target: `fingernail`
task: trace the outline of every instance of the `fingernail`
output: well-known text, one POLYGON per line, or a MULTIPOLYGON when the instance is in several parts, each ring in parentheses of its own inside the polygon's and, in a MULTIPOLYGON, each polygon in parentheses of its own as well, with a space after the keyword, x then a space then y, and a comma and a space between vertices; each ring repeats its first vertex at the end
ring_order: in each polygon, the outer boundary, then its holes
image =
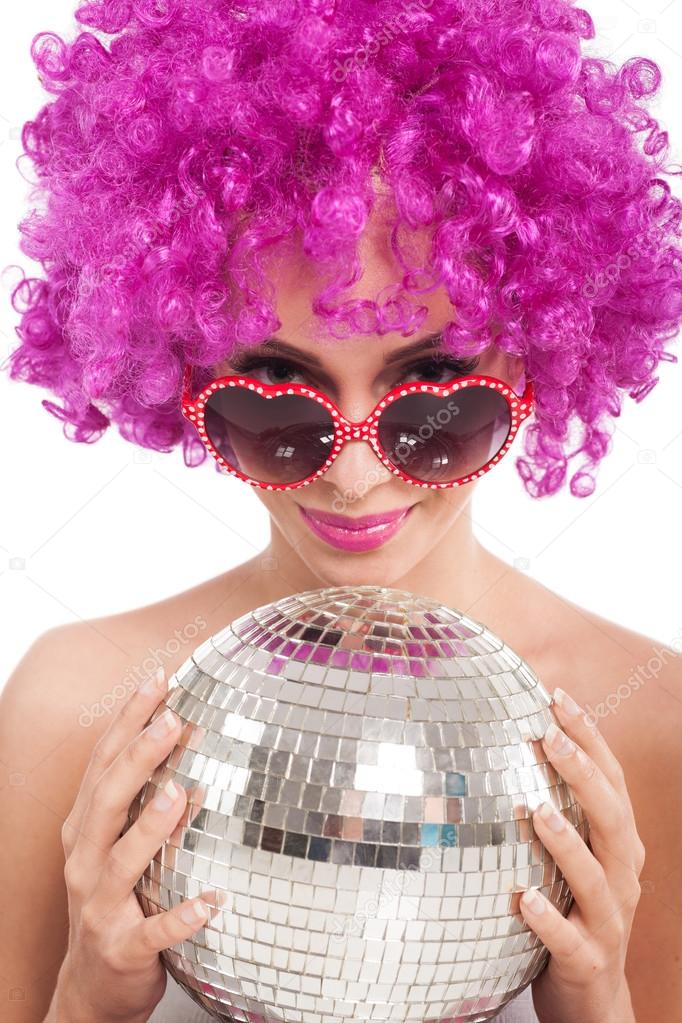
POLYGON ((180 916, 183 921, 189 924, 195 924, 201 921, 207 920, 209 915, 209 908, 201 899, 197 899, 191 902, 183 904, 180 910, 180 916))
POLYGON ((567 755, 573 752, 576 748, 571 739, 552 722, 551 722, 546 730, 544 738, 550 747, 557 753, 563 755, 567 755))
POLYGON ((177 799, 178 794, 178 790, 173 781, 169 779, 164 787, 157 791, 152 801, 154 808, 160 811, 165 811, 169 809, 177 799))
POLYGON ((549 802, 542 802, 538 809, 539 815, 552 831, 557 833, 565 829, 566 823, 565 819, 549 802))
POLYGON ((522 901, 525 907, 529 908, 534 914, 540 914, 544 912, 546 908, 546 901, 536 888, 529 888, 522 894, 522 901))
POLYGON ((158 739, 166 737, 174 727, 175 721, 175 716, 171 710, 167 708, 149 727, 148 731, 153 738, 158 739))
POLYGON ((578 716, 583 712, 581 707, 562 689, 558 687, 554 689, 554 699, 559 706, 570 716, 578 716))
POLYGON ((164 670, 161 665, 150 677, 139 686, 140 692, 147 696, 158 694, 164 679, 164 670))

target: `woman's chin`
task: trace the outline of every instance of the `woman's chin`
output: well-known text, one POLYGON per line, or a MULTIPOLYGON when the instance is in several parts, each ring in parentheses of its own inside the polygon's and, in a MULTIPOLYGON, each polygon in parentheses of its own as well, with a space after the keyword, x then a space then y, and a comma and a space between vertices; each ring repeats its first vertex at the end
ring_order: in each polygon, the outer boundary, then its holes
POLYGON ((412 562, 403 562, 403 557, 388 545, 384 548, 358 553, 351 553, 330 548, 328 552, 321 551, 316 543, 314 552, 311 544, 301 544, 297 549, 310 570, 320 581, 319 587, 371 585, 390 586, 408 572, 412 562))

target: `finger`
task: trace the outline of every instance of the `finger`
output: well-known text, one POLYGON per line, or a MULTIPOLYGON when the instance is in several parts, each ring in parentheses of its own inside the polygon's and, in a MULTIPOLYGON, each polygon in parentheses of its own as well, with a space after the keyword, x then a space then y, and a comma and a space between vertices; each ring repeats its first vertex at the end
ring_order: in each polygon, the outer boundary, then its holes
POLYGON ((585 711, 562 690, 558 688, 554 691, 555 708, 558 717, 565 730, 600 768, 615 790, 621 797, 630 819, 630 831, 635 851, 634 864, 639 876, 644 862, 644 847, 638 835, 636 820, 622 765, 611 749, 598 727, 596 719, 585 711))
POLYGON ((626 898, 637 875, 634 869, 636 857, 636 834, 632 827, 629 812, 622 799, 593 760, 571 739, 552 722, 541 740, 547 756, 561 777, 569 785, 588 818, 590 829, 590 843, 594 854, 606 872, 609 883, 622 899, 626 898))
POLYGON ((104 772, 123 749, 144 726, 166 693, 167 685, 162 667, 155 674, 143 682, 122 705, 107 728, 94 746, 75 801, 64 825, 63 835, 67 856, 74 847, 86 808, 90 800, 94 786, 104 772))
POLYGON ((202 892, 198 897, 186 900, 169 910, 157 912, 140 920, 125 936, 125 946, 121 954, 123 963, 129 963, 131 971, 139 969, 146 959, 188 938, 209 922, 213 922, 220 912, 221 907, 225 900, 225 893, 210 889, 202 892))
POLYGON ((563 690, 557 687, 553 694, 553 706, 562 727, 592 759, 598 766, 614 788, 623 798, 632 813, 631 803, 621 765, 598 728, 596 721, 563 690))
POLYGON ((533 814, 533 826, 540 840, 555 861, 570 889, 588 931, 592 933, 609 926, 617 909, 603 868, 587 846, 578 832, 562 813, 549 803, 543 802, 533 814))
POLYGON ((75 867, 83 876, 98 877, 128 818, 128 811, 133 800, 160 762, 166 758, 177 742, 181 729, 181 721, 169 708, 163 708, 150 724, 128 744, 96 783, 83 817, 76 844, 71 857, 75 867))
POLYGON ((562 915, 538 888, 530 888, 522 894, 519 905, 524 919, 558 963, 582 980, 593 973, 594 959, 592 947, 572 921, 562 915))
POLYGON ((201 782, 194 786, 189 786, 185 789, 187 801, 186 806, 186 812, 182 814, 174 831, 172 837, 180 841, 180 834, 183 827, 190 828, 194 821, 204 808, 209 786, 205 783, 201 782))
POLYGON ((138 819, 115 844, 105 862, 97 884, 90 898, 91 910, 101 919, 121 905, 130 895, 135 885, 177 824, 186 805, 186 793, 184 788, 169 779, 163 787, 158 788, 138 819))

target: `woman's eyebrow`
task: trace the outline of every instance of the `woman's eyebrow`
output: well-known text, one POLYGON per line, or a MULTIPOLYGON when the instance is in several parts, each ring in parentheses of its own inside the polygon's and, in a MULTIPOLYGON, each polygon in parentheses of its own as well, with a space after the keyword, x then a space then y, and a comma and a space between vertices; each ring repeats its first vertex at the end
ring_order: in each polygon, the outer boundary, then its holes
MULTIPOLYGON (((297 348, 280 338, 269 338, 250 351, 254 354, 273 355, 285 355, 303 360, 319 368, 324 368, 322 363, 315 355, 297 348)), ((442 341, 442 333, 438 331, 429 334, 406 346, 390 352, 384 359, 385 364, 389 365, 401 360, 432 348, 442 341)))
POLYGON ((442 332, 438 331, 429 334, 408 346, 395 350, 385 357, 385 364, 388 365, 407 357, 413 356, 422 352, 433 348, 434 346, 442 344, 442 332))

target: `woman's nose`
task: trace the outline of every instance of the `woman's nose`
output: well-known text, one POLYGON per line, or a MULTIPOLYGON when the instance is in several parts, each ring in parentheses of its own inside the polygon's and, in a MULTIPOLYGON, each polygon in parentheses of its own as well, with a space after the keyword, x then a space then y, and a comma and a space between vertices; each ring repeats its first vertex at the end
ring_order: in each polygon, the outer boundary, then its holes
POLYGON ((393 475, 374 452, 368 441, 351 439, 346 441, 322 479, 333 486, 336 493, 332 510, 340 514, 353 514, 348 509, 355 502, 361 500, 376 487, 390 480, 393 475))
MULTIPOLYGON (((391 479, 394 475, 381 461, 366 438, 367 432, 363 430, 363 438, 354 438, 351 431, 351 437, 346 440, 331 466, 322 478, 334 486, 337 493, 335 500, 347 506, 361 499, 377 486, 391 479)), ((362 422, 375 407, 376 401, 368 396, 361 399, 355 396, 345 401, 339 401, 339 408, 346 420, 351 423, 362 422)), ((335 507, 334 510, 341 514, 345 513, 343 508, 335 507)))

